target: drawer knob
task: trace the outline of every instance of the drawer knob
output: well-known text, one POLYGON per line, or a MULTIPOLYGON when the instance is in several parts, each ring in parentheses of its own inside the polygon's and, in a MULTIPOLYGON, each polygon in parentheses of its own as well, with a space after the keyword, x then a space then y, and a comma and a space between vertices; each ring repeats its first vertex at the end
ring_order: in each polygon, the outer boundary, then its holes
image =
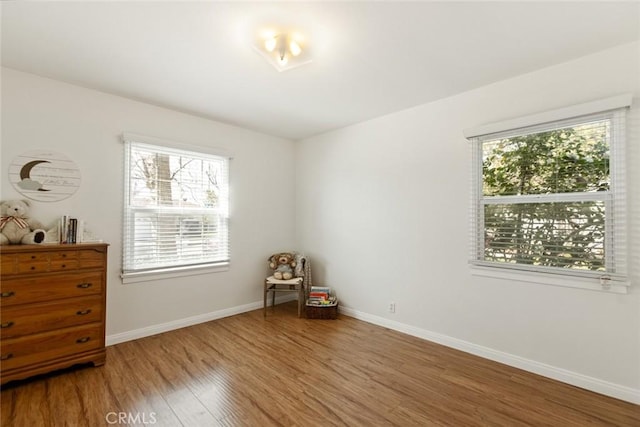
POLYGON ((89 337, 83 337, 78 339, 77 338, 76 343, 78 343, 80 344, 88 342, 91 338, 89 337))
POLYGON ((0 356, 0 360, 4 361, 5 360, 11 359, 13 356, 13 354, 12 353, 8 353, 8 354, 0 356))
POLYGON ((86 310, 81 310, 76 312, 77 315, 86 315, 92 312, 92 310, 90 309, 84 309, 86 310))
POLYGON ((84 282, 86 283, 81 283, 76 286, 79 288, 86 289, 91 287, 92 285, 92 283, 90 283, 84 282))
POLYGON ((15 324, 14 323, 13 321, 8 321, 10 322, 7 322, 0 324, 0 328, 2 328, 2 329, 11 327, 15 324))
POLYGON ((64 268, 67 266, 64 264, 62 264, 61 267, 64 268))
POLYGON ((6 292, 2 292, 0 295, 0 297, 4 298, 6 297, 10 297, 15 295, 15 292, 13 291, 10 291, 6 292))

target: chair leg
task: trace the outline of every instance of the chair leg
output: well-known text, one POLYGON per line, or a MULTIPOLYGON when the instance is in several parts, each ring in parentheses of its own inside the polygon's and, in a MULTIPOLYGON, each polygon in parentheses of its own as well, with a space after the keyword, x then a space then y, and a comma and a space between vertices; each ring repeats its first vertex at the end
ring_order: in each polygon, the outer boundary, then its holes
POLYGON ((302 307, 304 296, 303 286, 301 285, 300 285, 298 293, 298 315, 299 319, 301 317, 302 307))
POLYGON ((268 285, 265 281, 264 287, 263 304, 263 316, 266 317, 267 313, 267 299, 268 289, 268 285))

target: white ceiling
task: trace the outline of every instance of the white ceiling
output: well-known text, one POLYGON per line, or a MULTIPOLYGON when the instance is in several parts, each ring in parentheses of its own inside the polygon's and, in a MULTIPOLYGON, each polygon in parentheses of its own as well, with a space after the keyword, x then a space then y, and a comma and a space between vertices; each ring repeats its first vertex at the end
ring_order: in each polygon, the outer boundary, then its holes
POLYGON ((531 2, 331 2, 106 2, 1 2, 2 65, 279 136, 292 139, 299 139, 435 100, 632 41, 640 39, 640 4, 636 2, 531 2), (251 48, 254 33, 266 24, 294 26, 307 35, 314 58, 312 64, 280 73, 251 48))

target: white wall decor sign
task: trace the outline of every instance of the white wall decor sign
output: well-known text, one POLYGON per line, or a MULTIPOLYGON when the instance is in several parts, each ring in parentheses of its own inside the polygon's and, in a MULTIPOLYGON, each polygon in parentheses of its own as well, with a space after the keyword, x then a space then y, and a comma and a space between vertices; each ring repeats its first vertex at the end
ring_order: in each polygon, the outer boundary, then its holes
POLYGON ((80 185, 81 179, 77 165, 63 154, 47 150, 31 150, 16 157, 9 166, 9 180, 17 191, 27 198, 38 201, 51 202, 62 200, 67 198, 76 192, 80 185))

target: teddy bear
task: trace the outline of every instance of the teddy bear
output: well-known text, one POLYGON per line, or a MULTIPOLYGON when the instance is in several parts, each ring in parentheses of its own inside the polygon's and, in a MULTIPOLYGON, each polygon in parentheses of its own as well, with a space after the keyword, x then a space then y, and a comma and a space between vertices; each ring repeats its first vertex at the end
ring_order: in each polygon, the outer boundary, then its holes
POLYGON ((29 217, 30 204, 25 200, 9 200, 2 203, 0 207, 1 212, 0 225, 0 245, 17 244, 39 244, 45 242, 46 232, 42 223, 29 217))
POLYGON ((269 258, 269 267, 274 271, 273 275, 275 279, 282 280, 290 280, 293 276, 293 269, 296 265, 295 256, 291 253, 281 253, 273 255, 269 258))

